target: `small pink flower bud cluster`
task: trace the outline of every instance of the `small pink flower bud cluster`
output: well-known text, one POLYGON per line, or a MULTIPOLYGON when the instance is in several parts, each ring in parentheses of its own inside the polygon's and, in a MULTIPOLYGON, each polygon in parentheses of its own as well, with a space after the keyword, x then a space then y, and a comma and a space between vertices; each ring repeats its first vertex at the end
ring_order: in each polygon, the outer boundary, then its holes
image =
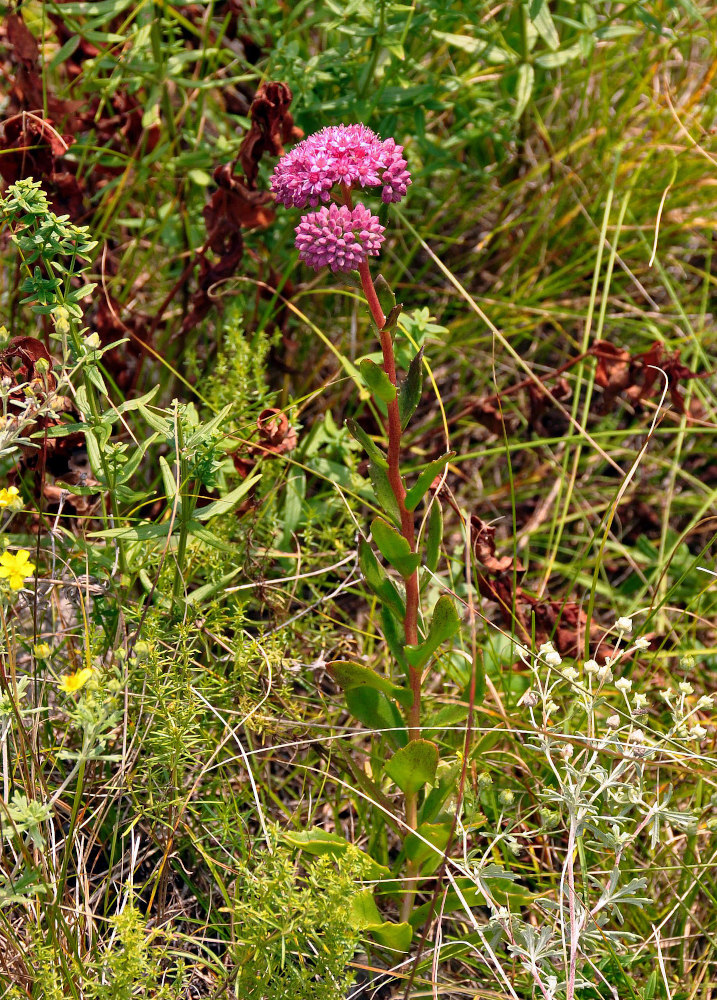
MULTIPOLYGON (((348 190, 355 187, 382 187, 382 199, 385 203, 398 202, 404 196, 411 181, 402 147, 392 139, 382 140, 364 124, 329 126, 302 141, 280 160, 275 169, 271 184, 277 201, 288 207, 315 207, 330 200, 332 190, 337 184, 348 190)), ((371 256, 376 255, 384 239, 384 228, 362 203, 353 207, 332 205, 304 215, 296 231, 296 245, 304 262, 318 270, 327 265, 334 271, 349 271, 357 268, 371 256)))
POLYGON ((299 250, 300 259, 318 271, 327 265, 333 271, 353 271, 370 256, 376 256, 384 239, 384 228, 365 206, 358 204, 352 209, 332 203, 329 207, 324 206, 316 212, 305 215, 296 229, 296 245, 299 250))

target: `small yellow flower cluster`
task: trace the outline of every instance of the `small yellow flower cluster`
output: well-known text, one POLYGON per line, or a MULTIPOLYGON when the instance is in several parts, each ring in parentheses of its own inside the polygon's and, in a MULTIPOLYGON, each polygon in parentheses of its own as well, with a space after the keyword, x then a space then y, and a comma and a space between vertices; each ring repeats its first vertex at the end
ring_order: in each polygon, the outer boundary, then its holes
POLYGON ((8 579, 9 585, 12 590, 19 591, 22 587, 25 579, 33 574, 36 566, 30 561, 30 552, 22 549, 15 553, 6 551, 0 555, 0 579, 8 579))
POLYGON ((19 497, 19 490, 13 486, 0 489, 0 509, 10 508, 14 510, 18 510, 22 508, 22 502, 19 497))

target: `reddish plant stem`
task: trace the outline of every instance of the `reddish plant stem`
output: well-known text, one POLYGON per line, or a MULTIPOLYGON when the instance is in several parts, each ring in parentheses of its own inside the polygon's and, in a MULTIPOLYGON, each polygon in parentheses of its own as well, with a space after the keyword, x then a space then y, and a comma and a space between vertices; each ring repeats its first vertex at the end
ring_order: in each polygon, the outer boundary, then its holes
MULTIPOLYGON (((402 431, 397 396, 387 405, 388 417, 388 478, 399 509, 402 535, 407 541, 412 552, 416 551, 414 516, 406 508, 405 502, 406 492, 400 472, 400 456, 402 431)), ((368 263, 364 262, 358 267, 363 289, 373 317, 379 329, 385 370, 392 384, 396 386, 396 367, 391 332, 385 329, 385 318, 370 273, 368 263)), ((404 624, 404 632, 406 644, 415 646, 418 642, 417 624, 419 595, 418 574, 415 570, 405 581, 406 591, 406 614, 404 624)), ((420 730, 421 670, 410 666, 410 683, 413 694, 413 702, 407 713, 407 720, 410 740, 419 739, 420 730)))
MULTIPOLYGON (((415 527, 413 514, 407 510, 405 503, 406 492, 400 472, 400 459, 402 430, 397 396, 387 405, 388 455, 388 479, 398 506, 401 524, 401 531, 412 552, 416 551, 415 527)), ((385 329, 386 320, 366 261, 358 267, 362 285, 373 318, 379 330, 385 372, 393 385, 397 385, 395 359, 391 331, 385 329)), ((418 570, 404 578, 406 593, 406 612, 404 622, 404 637, 407 645, 418 645, 417 625, 419 601, 418 570)), ((420 721, 422 674, 420 669, 409 665, 409 681, 413 696, 413 701, 406 714, 409 741, 418 740, 421 734, 420 721)), ((415 863, 409 860, 401 903, 401 920, 407 921, 413 908, 419 871, 415 863)), ((404 804, 406 824, 409 829, 416 830, 418 825, 418 797, 416 792, 405 794, 404 804)))

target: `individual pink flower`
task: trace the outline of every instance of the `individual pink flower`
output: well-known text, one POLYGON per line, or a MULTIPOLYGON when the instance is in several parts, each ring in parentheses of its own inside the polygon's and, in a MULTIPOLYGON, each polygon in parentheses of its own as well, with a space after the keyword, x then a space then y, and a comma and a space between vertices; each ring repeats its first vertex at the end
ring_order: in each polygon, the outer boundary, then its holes
POLYGON ((329 200, 332 186, 340 184, 350 187, 383 186, 382 195, 383 202, 397 202, 404 196, 411 181, 402 147, 392 139, 383 140, 364 124, 328 126, 305 139, 279 160, 271 180, 271 185, 277 200, 288 207, 316 206, 329 200))
POLYGON ((384 240, 384 228, 365 206, 359 203, 352 209, 332 203, 304 216, 296 230, 296 243, 301 261, 317 270, 327 266, 333 271, 350 271, 356 269, 370 257, 377 255, 384 240))

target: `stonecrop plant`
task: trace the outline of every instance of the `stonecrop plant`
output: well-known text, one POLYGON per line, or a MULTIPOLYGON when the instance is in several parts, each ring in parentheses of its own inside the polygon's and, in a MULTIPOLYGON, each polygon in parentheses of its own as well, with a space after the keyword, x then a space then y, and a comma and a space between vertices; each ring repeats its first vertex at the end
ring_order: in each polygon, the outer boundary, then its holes
MULTIPOLYGON (((366 452, 377 512, 358 548, 363 579, 378 601, 384 642, 393 664, 385 674, 360 661, 334 660, 327 669, 344 692, 349 713, 382 738, 366 766, 346 762, 358 788, 380 811, 403 844, 387 883, 400 883, 400 923, 381 922, 373 899, 361 897, 355 922, 382 945, 398 953, 407 951, 422 929, 409 990, 433 919, 459 910, 475 941, 463 941, 513 999, 519 1000, 513 982, 517 962, 535 996, 573 1000, 598 982, 600 995, 622 996, 611 979, 622 967, 615 956, 633 940, 620 929, 625 908, 643 905, 646 879, 629 877, 649 830, 653 850, 664 828, 693 831, 698 814, 669 808, 651 769, 662 761, 683 766, 692 745, 708 732, 694 716, 711 708, 713 699, 705 695, 688 712, 685 685, 676 708, 669 692, 663 697, 673 710, 672 725, 645 718, 648 696, 634 688, 626 668, 651 646, 647 637, 632 637, 632 618, 619 617, 614 625, 615 647, 578 663, 563 658, 550 641, 533 651, 504 633, 506 661, 533 678, 516 707, 522 711, 521 736, 525 756, 548 781, 531 790, 531 803, 514 791, 503 761, 498 795, 480 751, 494 746, 502 728, 471 733, 473 708, 482 701, 486 683, 475 638, 470 583, 449 586, 437 572, 444 541, 440 493, 452 452, 407 473, 402 438, 422 395, 423 347, 407 361, 405 377, 399 381, 395 349, 401 309, 380 275, 374 282, 369 265, 385 241, 385 227, 358 196, 380 187, 383 203, 397 202, 406 194, 410 179, 402 147, 360 125, 329 127, 301 142, 278 162, 271 184, 279 202, 290 208, 310 208, 295 229, 300 259, 315 270, 357 271, 381 347, 382 366, 367 357, 358 366, 388 446, 384 451, 365 428, 349 417, 347 427, 366 452), (469 683, 460 694, 469 702, 463 751, 442 737, 424 693, 452 654, 470 661, 469 683), (551 892, 532 892, 518 885, 514 865, 533 841, 562 856, 551 892), (467 652, 457 647, 461 623, 455 601, 464 600, 471 634, 467 652), (391 809, 398 788, 405 813, 399 822, 391 809), (488 923, 476 919, 475 906, 489 907, 488 923), (528 810, 540 818, 532 827, 522 821, 528 810), (440 648, 451 639, 457 645, 446 654, 440 648)), ((323 831, 309 831, 295 843, 315 853, 338 845, 323 831)), ((643 997, 655 996, 658 973, 652 974, 643 997)))
MULTIPOLYGON (((303 208, 325 202, 331 203, 303 216, 295 232, 300 258, 312 268, 344 272, 357 270, 382 351, 383 367, 365 357, 359 370, 378 411, 384 414, 388 450, 383 451, 353 419, 347 422, 350 432, 366 450, 377 506, 383 511, 371 521, 371 544, 364 537, 359 544, 359 560, 365 581, 380 601, 384 639, 394 659, 400 684, 362 664, 350 661, 333 661, 328 670, 346 693, 348 708, 359 720, 386 731, 395 753, 386 761, 371 761, 376 790, 386 775, 404 794, 405 833, 415 833, 422 818, 420 809, 424 787, 434 782, 439 761, 438 745, 422 737, 422 690, 425 677, 441 645, 456 633, 461 622, 452 599, 447 593, 436 600, 430 619, 422 612, 421 595, 436 569, 442 537, 441 505, 429 489, 453 455, 449 452, 424 467, 408 487, 402 469, 402 436, 421 398, 423 371, 423 349, 412 357, 405 377, 399 386, 393 339, 401 310, 382 278, 380 284, 386 300, 386 312, 369 269, 369 258, 378 255, 386 229, 362 202, 354 202, 354 193, 379 186, 384 204, 401 201, 411 182, 402 147, 392 139, 382 140, 363 124, 325 128, 298 144, 278 162, 271 184, 278 201, 288 207, 303 208), (420 532, 416 530, 417 510, 423 502, 427 507, 420 532)), ((412 910, 418 866, 408 858, 400 909, 405 924, 412 910)))

